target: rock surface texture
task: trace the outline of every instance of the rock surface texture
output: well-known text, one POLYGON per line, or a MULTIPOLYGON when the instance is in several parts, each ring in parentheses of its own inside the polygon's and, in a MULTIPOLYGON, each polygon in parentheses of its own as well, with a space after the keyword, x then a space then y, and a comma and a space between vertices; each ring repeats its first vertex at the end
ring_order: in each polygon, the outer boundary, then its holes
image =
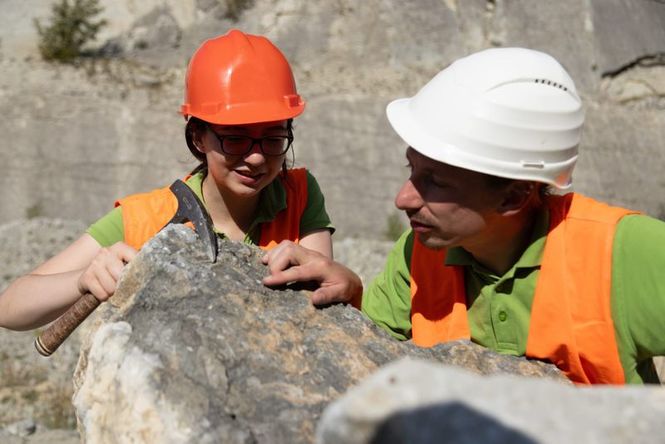
POLYGON ((259 281, 266 271, 259 261, 260 251, 246 245, 222 241, 218 263, 210 264, 194 232, 181 226, 171 226, 156 236, 128 266, 112 303, 104 304, 89 322, 75 379, 76 390, 74 403, 85 442, 236 443, 312 443, 318 419, 325 406, 381 366, 406 355, 461 366, 479 374, 506 373, 548 377, 562 385, 569 384, 552 365, 499 355, 470 343, 450 343, 427 350, 396 341, 370 323, 354 308, 340 305, 315 309, 304 292, 266 289, 259 281))

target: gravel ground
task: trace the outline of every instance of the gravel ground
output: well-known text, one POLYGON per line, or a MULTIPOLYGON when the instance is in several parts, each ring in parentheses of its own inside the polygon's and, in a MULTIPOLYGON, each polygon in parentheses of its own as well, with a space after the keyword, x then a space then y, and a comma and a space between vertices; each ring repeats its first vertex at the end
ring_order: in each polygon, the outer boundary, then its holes
MULTIPOLYGON (((71 399, 73 393, 72 376, 78 359, 79 339, 76 333, 50 358, 41 357, 32 346, 37 331, 18 332, 0 329, 0 443, 23 443, 75 444, 79 442, 71 399)), ((0 290, 4 290, 9 283, 60 251, 66 246, 81 235, 85 228, 81 222, 40 218, 19 220, 0 226, 0 261, 4 264, 0 280, 0 290)))

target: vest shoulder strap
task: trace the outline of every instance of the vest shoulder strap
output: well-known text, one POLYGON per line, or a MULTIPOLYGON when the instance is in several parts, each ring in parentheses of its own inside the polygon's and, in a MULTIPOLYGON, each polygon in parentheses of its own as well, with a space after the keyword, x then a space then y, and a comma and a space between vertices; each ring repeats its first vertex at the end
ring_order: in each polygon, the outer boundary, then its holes
POLYGON ((121 206, 123 217, 124 241, 129 245, 137 249, 139 249, 165 225, 173 216, 177 210, 177 199, 167 186, 145 193, 135 194, 116 201, 115 206, 121 206))
POLYGON ((611 310, 612 259, 613 243, 616 225, 623 216, 634 212, 623 208, 613 207, 578 194, 573 193, 563 196, 553 196, 548 199, 550 214, 550 228, 547 238, 534 298, 526 351, 527 356, 551 361, 566 373, 571 380, 580 383, 608 383, 623 384, 625 380, 617 348, 611 310))
POLYGON ((286 208, 278 213, 272 221, 262 224, 259 246, 264 249, 270 249, 274 247, 284 240, 290 240, 298 244, 300 237, 300 221, 307 206, 308 198, 308 193, 307 172, 305 168, 288 169, 286 177, 280 177, 286 193, 286 208))
POLYGON ((462 267, 444 265, 446 250, 431 250, 424 246, 415 234, 410 269, 412 339, 415 344, 425 347, 429 347, 441 342, 470 338, 470 334, 466 310, 466 298, 463 271, 462 267))

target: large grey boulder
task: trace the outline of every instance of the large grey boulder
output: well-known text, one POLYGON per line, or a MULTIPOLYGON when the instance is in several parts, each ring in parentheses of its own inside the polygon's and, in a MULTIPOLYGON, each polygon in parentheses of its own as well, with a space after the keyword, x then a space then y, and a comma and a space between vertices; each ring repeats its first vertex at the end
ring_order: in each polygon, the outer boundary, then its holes
POLYGON ((587 443, 624 444, 640 442, 663 442, 665 435, 665 388, 641 387, 614 388, 608 387, 578 388, 554 383, 548 380, 527 379, 504 375, 480 377, 458 368, 405 358, 381 369, 326 408, 317 431, 317 443, 322 444, 426 444, 440 442, 455 444, 492 443, 518 444, 553 443, 587 443))
POLYGON ((233 443, 286 443, 313 442, 316 423, 327 404, 385 364, 405 355, 462 366, 478 374, 507 373, 546 377, 567 384, 560 372, 551 365, 496 354, 471 343, 449 343, 427 350, 393 340, 352 307, 339 305, 315 309, 304 291, 270 290, 259 283, 265 271, 257 248, 223 240, 217 264, 211 264, 194 232, 181 226, 170 226, 153 238, 127 267, 115 295, 89 321, 76 374, 74 403, 83 439, 88 442, 233 443))

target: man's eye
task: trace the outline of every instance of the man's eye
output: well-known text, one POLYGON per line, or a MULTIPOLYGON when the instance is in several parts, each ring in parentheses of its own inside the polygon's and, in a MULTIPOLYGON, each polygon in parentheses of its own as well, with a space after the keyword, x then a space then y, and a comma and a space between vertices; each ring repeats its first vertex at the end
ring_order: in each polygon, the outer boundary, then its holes
POLYGON ((430 175, 426 175, 424 178, 424 182, 429 185, 431 185, 440 188, 444 188, 448 185, 444 181, 439 178, 430 175))

